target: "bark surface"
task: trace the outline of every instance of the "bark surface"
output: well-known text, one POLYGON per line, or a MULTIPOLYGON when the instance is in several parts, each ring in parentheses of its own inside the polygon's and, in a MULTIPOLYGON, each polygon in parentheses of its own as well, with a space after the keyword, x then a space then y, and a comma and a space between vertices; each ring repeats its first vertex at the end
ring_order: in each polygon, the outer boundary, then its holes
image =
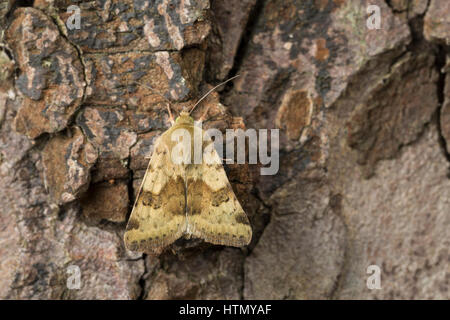
POLYGON ((435 299, 449 299, 450 185, 450 2, 446 0, 180 0, 106 0, 73 2, 64 0, 0 1, 0 299, 435 299), (242 76, 207 98, 193 114, 196 119, 209 107, 207 128, 280 129, 280 168, 276 175, 262 176, 258 165, 226 165, 228 177, 254 228, 252 243, 245 249, 209 245, 195 240, 179 241, 158 257, 127 252, 121 238, 156 138, 170 126, 165 99, 172 101, 173 113, 196 102, 199 97, 214 85, 237 74, 242 76), (377 265, 381 271, 381 290, 367 289, 368 266, 377 265), (381 29, 368 29, 368 5, 376 5, 381 11, 381 29), (80 268, 81 288, 73 290, 69 283, 73 266, 80 268), (80 29, 70 27, 75 12, 67 9, 74 3, 80 10, 80 29))

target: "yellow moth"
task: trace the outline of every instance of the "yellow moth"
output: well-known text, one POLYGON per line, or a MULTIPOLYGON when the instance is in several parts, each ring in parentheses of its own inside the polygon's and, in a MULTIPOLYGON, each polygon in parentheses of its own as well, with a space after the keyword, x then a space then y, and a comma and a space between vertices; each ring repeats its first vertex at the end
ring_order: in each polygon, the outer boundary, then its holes
MULTIPOLYGON (((153 252, 157 249, 165 247, 182 237, 197 237, 214 244, 240 247, 248 244, 252 236, 252 231, 247 217, 232 189, 222 165, 222 160, 218 155, 214 147, 214 142, 205 134, 201 128, 195 125, 190 113, 208 94, 219 86, 216 86, 200 99, 189 112, 183 110, 172 126, 158 138, 154 145, 154 149, 129 219, 124 237, 125 245, 129 250, 141 252, 153 252), (200 137, 203 158, 199 163, 194 157, 195 137, 200 137)), ((235 78, 235 76, 220 84, 221 85, 235 78)))

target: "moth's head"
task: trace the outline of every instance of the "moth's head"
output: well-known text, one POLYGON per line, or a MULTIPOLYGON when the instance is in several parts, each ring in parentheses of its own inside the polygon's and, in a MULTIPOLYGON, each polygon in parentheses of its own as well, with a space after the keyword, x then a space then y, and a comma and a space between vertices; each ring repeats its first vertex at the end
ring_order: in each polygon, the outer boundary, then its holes
POLYGON ((178 117, 176 118, 175 123, 178 124, 193 124, 194 122, 193 118, 190 115, 188 111, 184 108, 183 109, 178 117))

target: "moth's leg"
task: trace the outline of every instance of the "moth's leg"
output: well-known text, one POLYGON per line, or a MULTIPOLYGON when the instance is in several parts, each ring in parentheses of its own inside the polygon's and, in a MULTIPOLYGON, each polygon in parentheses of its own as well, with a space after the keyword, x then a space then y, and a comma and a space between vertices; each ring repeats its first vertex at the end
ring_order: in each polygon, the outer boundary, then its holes
POLYGON ((174 118, 171 112, 170 106, 171 105, 167 104, 167 108, 169 116, 169 120, 172 126, 175 122, 174 118))
POLYGON ((211 105, 212 104, 208 105, 204 112, 198 120, 198 121, 202 122, 205 121, 207 115, 211 105))

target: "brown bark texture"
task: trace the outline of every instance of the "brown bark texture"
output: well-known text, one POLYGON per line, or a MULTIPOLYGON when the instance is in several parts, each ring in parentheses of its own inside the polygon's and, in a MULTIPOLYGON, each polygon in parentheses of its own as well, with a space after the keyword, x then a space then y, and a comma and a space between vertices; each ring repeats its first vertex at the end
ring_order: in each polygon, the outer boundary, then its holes
POLYGON ((88 1, 46 0, 24 1, 0 0, 0 299, 449 299, 450 185, 450 0, 104 0, 88 1), (122 235, 156 138, 170 126, 165 100, 170 100, 175 115, 185 106, 192 106, 205 91, 236 74, 241 76, 212 94, 193 112, 196 119, 209 107, 205 128, 279 129, 279 171, 274 175, 260 175, 260 165, 224 165, 230 181, 252 224, 253 238, 248 248, 218 247, 198 240, 181 240, 157 257, 125 250, 122 235), (367 284, 371 264, 380 267, 381 289, 370 289, 367 284), (366 9, 373 4, 380 9, 380 28, 369 28, 367 21, 373 17, 366 9), (79 269, 81 285, 74 289, 69 283, 73 266, 79 269), (73 4, 79 9, 80 26, 73 28, 74 11, 67 9, 73 4))

